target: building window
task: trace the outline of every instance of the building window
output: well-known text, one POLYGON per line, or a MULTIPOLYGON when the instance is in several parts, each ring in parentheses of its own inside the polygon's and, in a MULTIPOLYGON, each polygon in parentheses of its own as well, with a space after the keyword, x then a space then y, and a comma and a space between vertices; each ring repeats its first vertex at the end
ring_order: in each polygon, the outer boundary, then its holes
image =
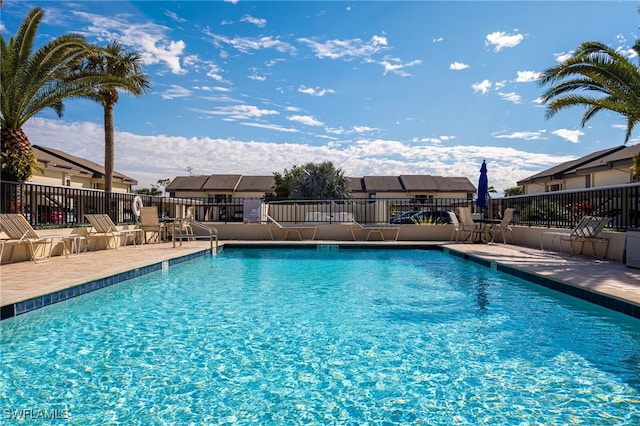
POLYGON ((65 176, 65 186, 69 186, 70 188, 71 184, 71 178, 67 176, 66 178, 65 176))
POLYGON ((585 176, 585 188, 591 188, 592 184, 591 183, 591 175, 589 174, 585 176))
MULTIPOLYGON (((215 194, 214 197, 214 203, 220 204, 223 203, 227 203, 231 202, 231 195, 221 194, 215 194)), ((209 197, 209 200, 211 200, 211 197, 209 197)))
POLYGON ((552 185, 547 185, 546 190, 546 192, 553 192, 562 190, 562 184, 554 184, 552 185))
POLYGON ((416 195, 415 198, 415 203, 418 204, 432 204, 433 202, 433 195, 416 195))

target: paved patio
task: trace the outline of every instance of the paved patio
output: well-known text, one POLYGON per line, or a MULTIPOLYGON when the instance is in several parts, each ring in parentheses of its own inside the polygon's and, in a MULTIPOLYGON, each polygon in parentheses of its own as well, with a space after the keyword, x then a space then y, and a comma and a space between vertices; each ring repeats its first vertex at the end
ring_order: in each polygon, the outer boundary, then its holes
MULTIPOLYGON (((627 268, 622 263, 577 256, 561 256, 556 253, 518 246, 499 244, 473 244, 438 242, 417 243, 413 242, 378 242, 308 241, 300 242, 290 241, 286 244, 360 244, 379 247, 390 246, 409 246, 422 247, 440 245, 456 255, 485 263, 489 262, 504 266, 513 273, 521 271, 528 277, 567 284, 578 289, 622 301, 632 306, 635 312, 640 312, 640 269, 627 268)), ((67 258, 63 256, 53 257, 48 263, 36 264, 32 261, 0 265, 0 306, 6 306, 52 293, 89 282, 109 277, 164 261, 200 252, 209 248, 209 241, 193 241, 174 248, 172 243, 149 244, 83 253, 77 257, 67 258)), ((219 246, 244 244, 281 245, 283 241, 222 241, 219 246)))

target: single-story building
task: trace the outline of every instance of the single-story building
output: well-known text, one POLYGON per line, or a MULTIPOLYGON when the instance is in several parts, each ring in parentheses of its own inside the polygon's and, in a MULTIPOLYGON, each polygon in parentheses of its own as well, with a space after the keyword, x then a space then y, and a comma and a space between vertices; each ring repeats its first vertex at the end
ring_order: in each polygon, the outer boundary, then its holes
MULTIPOLYGON (((348 184, 353 196, 357 198, 402 198, 425 201, 436 198, 457 198, 472 199, 476 191, 475 186, 465 177, 447 177, 424 175, 402 175, 398 176, 378 176, 348 177, 348 184)), ((171 197, 206 197, 220 203, 231 198, 252 197, 263 197, 273 193, 275 185, 275 180, 273 176, 246 176, 239 174, 214 174, 207 176, 178 176, 165 188, 171 197)))

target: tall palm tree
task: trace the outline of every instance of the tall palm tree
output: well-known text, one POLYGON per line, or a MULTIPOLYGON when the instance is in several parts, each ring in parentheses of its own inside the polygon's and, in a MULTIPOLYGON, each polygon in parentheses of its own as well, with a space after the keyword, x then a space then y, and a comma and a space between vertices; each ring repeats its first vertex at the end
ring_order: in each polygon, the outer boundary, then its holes
POLYGON ((94 85, 109 80, 90 72, 71 72, 77 65, 92 49, 81 35, 69 34, 52 39, 34 52, 33 47, 37 31, 44 12, 40 7, 30 11, 21 24, 15 36, 6 41, 0 33, 0 105, 0 156, 3 179, 22 182, 31 177, 37 168, 37 160, 31 149, 31 144, 22 127, 28 120, 46 108, 52 108, 60 118, 63 114, 64 108, 63 100, 74 97, 81 97, 94 85))
POLYGON ((119 99, 118 89, 127 92, 137 97, 142 95, 151 87, 149 78, 144 72, 142 65, 142 56, 138 53, 124 49, 118 41, 113 41, 96 54, 88 57, 82 68, 92 72, 96 72, 115 79, 113 84, 96 86, 88 97, 102 104, 104 112, 105 148, 105 192, 112 192, 112 180, 115 158, 114 108, 119 99))
MULTIPOLYGON (((544 71, 539 80, 540 85, 553 84, 542 96, 542 101, 548 104, 546 114, 548 119, 564 108, 582 105, 586 110, 581 122, 582 127, 597 113, 603 110, 613 111, 625 117, 627 121, 627 127, 624 144, 630 139, 633 128, 640 120, 640 69, 621 53, 599 42, 583 42, 573 55, 558 65, 544 71)), ((635 53, 640 54, 640 39, 632 46, 635 53)))

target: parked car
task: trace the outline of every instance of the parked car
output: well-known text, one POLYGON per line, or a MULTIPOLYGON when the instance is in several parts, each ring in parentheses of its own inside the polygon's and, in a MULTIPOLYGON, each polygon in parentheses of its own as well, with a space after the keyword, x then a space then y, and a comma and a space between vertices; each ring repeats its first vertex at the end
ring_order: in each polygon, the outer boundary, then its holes
POLYGON ((390 223, 393 224, 408 223, 412 223, 409 218, 412 216, 417 212, 415 211, 409 211, 401 213, 399 216, 392 217, 390 220, 390 223))
POLYGON ((448 212, 445 210, 426 210, 424 211, 417 212, 407 216, 400 216, 394 219, 391 223, 396 224, 418 224, 422 223, 437 224, 447 224, 451 223, 451 221, 448 212))

